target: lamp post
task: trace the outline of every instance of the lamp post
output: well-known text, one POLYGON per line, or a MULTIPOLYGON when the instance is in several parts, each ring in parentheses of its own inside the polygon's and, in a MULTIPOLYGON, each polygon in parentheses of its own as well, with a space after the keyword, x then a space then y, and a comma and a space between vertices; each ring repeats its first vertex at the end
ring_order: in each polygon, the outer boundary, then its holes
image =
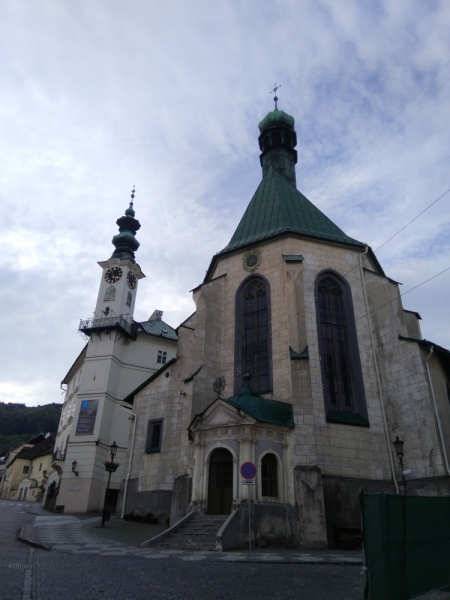
POLYGON ((397 456, 399 460, 401 468, 402 476, 404 491, 405 495, 407 495, 406 480, 405 482, 403 463, 403 455, 404 457, 403 449, 404 443, 402 439, 401 441, 397 435, 396 438, 393 442, 397 456))
POLYGON ((118 446, 114 440, 110 447, 110 451, 111 461, 105 461, 105 470, 109 473, 108 478, 107 487, 105 493, 104 505, 103 509, 101 525, 102 527, 105 526, 106 517, 107 513, 107 500, 110 482, 112 472, 115 472, 119 465, 114 460, 118 447, 118 446))

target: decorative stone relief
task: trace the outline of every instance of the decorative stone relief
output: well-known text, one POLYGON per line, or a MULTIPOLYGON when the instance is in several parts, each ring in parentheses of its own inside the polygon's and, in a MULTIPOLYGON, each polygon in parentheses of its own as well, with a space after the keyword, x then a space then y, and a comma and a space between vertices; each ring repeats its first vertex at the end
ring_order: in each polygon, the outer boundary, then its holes
POLYGON ((219 407, 213 414, 209 416, 205 424, 209 426, 214 425, 229 425, 227 424, 233 425, 237 424, 241 422, 238 418, 235 417, 229 412, 222 407, 219 407))

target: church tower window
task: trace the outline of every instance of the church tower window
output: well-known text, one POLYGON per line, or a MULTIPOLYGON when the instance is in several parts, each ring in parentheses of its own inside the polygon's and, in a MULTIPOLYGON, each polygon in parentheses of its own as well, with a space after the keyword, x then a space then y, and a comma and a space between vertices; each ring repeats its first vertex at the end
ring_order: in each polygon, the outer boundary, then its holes
MULTIPOLYGON (((367 414, 359 353, 350 287, 347 282, 334 272, 327 271, 319 276, 316 282, 316 300, 317 320, 323 391, 328 420, 346 422, 345 414, 357 413, 366 420, 367 414)), ((353 419, 353 424, 369 425, 367 423, 353 419)))
POLYGON ((271 359, 270 304, 270 291, 268 282, 262 276, 255 276, 244 282, 239 289, 236 296, 236 331, 235 362, 235 388, 239 393, 243 384, 243 374, 248 370, 252 378, 252 389, 256 392, 266 392, 271 390, 271 359))
POLYGON ((115 300, 116 290, 115 286, 110 286, 105 290, 104 302, 110 301, 114 301, 115 300))

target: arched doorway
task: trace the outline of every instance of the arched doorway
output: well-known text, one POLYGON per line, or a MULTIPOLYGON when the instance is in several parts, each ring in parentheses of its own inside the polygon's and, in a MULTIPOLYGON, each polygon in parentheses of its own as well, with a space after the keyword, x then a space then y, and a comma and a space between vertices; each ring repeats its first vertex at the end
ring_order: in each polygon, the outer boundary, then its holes
POLYGON ((222 447, 213 451, 210 458, 209 471, 208 496, 208 514, 213 515, 225 515, 231 513, 233 494, 233 458, 231 452, 222 447))

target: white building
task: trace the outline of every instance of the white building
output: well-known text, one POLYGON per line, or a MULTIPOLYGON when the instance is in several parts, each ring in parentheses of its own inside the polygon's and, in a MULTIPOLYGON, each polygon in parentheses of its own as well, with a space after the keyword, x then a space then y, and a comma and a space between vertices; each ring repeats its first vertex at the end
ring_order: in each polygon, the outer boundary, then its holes
POLYGON ((135 260, 135 251, 140 247, 135 235, 141 224, 135 219, 132 201, 124 216, 118 219, 119 233, 112 239, 115 249, 110 259, 98 263, 102 270, 100 285, 93 318, 81 321, 79 329, 87 338, 88 342, 69 370, 61 383, 67 387, 58 430, 48 488, 44 504, 48 509, 63 505, 65 513, 99 512, 103 507, 107 477, 103 462, 109 459, 109 447, 114 441, 119 446, 115 460, 121 465, 112 476, 108 504, 114 509, 120 481, 125 477, 124 466, 132 419, 130 415, 131 405, 124 402, 123 398, 176 355, 177 334, 170 326, 162 321, 162 311, 155 311, 148 321, 137 323, 133 318, 139 280, 145 276, 135 260))

